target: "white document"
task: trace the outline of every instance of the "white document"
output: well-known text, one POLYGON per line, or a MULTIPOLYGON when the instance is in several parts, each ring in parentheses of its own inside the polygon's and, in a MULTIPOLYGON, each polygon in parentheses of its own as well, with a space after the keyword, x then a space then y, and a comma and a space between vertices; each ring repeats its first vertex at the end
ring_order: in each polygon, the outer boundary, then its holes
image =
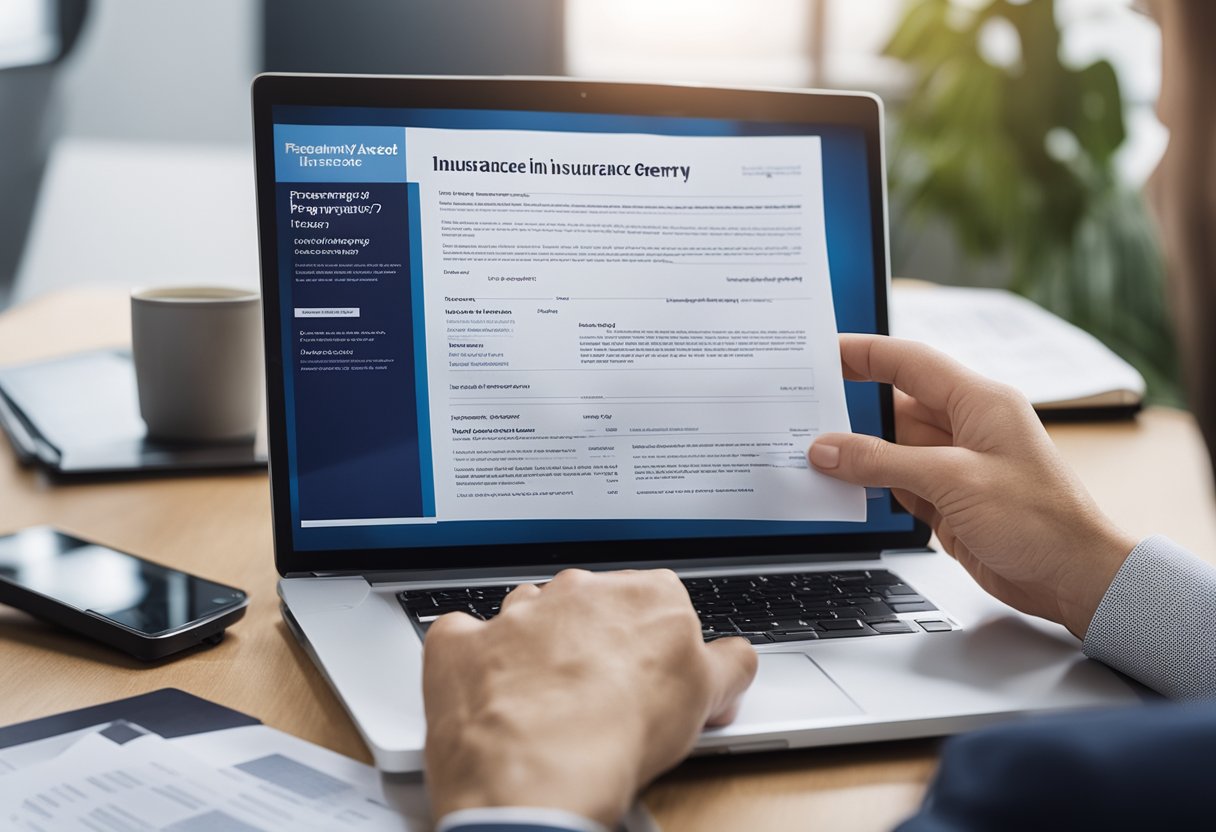
POLYGON ((865 520, 865 492, 809 470, 804 455, 816 434, 850 430, 843 388, 826 248, 820 143, 817 137, 690 137, 411 129, 406 130, 407 172, 418 185, 430 418, 437 520, 626 518, 813 520, 865 520))
POLYGON ((400 830, 425 830, 431 827, 429 798, 420 774, 402 774, 386 775, 373 767, 294 736, 262 725, 252 725, 180 737, 170 740, 173 744, 219 768, 233 767, 271 754, 285 756, 320 773, 351 785, 362 798, 387 807, 400 816, 400 830))
MULTIPOLYGON (((82 729, 15 746, 0 749, 0 777, 52 759, 75 744, 81 738, 104 728, 104 724, 82 729)), ((0 794, 5 793, 0 789, 0 794)))
POLYGON ((398 832, 430 829, 422 785, 411 784, 420 813, 408 814, 386 804, 367 779, 376 775, 372 769, 349 760, 335 769, 323 750, 303 751, 293 743, 288 750, 272 735, 286 736, 260 725, 218 733, 244 732, 249 741, 236 753, 217 763, 192 753, 180 740, 166 740, 129 723, 121 722, 78 734, 74 743, 43 762, 8 771, 1 780, 0 826, 17 830, 163 830, 177 832, 312 830, 392 830, 398 832), (351 778, 353 766, 368 770, 361 777, 351 778))
POLYGON ((891 331, 894 336, 922 341, 950 355, 976 372, 1020 389, 1036 407, 1133 405, 1143 399, 1146 384, 1139 372, 1094 337, 1045 310, 1026 298, 998 289, 912 286, 895 288, 891 306, 891 331))
MULTIPOLYGON (((387 775, 357 761, 263 725, 251 725, 165 740, 137 725, 120 720, 0 750, 0 828, 19 830, 76 830, 121 832, 162 828, 168 832, 247 832, 254 830, 392 830, 396 832, 424 832, 432 828, 429 803, 420 774, 387 775)), ((654 832, 659 828, 645 807, 635 802, 618 828, 624 832, 654 832)))

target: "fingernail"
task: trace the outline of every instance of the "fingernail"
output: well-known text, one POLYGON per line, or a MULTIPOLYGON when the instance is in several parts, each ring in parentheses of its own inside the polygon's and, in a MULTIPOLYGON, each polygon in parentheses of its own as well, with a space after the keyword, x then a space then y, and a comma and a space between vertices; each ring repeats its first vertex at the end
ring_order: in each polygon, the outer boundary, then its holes
POLYGON ((819 469, 835 469, 840 463, 840 450, 838 446, 816 442, 810 448, 808 456, 812 465, 819 469))

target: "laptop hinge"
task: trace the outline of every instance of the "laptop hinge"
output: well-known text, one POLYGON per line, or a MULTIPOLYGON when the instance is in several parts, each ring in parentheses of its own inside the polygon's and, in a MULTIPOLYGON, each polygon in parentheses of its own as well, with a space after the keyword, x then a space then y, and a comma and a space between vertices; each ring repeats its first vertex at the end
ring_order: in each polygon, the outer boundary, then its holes
POLYGON ((922 554, 933 550, 927 546, 865 551, 810 555, 804 554, 769 556, 751 561, 743 561, 739 558, 693 559, 661 563, 651 561, 590 564, 556 564, 551 567, 535 564, 526 566, 512 567, 411 570, 357 571, 322 571, 289 573, 282 577, 291 578, 309 577, 318 578, 347 577, 362 576, 370 583, 388 583, 498 578, 510 581, 542 579, 564 568, 578 568, 600 571, 623 569, 671 568, 682 572, 724 568, 762 571, 769 568, 786 569, 793 565, 815 566, 822 563, 859 562, 877 560, 881 555, 922 554))
POLYGON ((580 568, 595 571, 607 571, 619 569, 669 568, 682 572, 722 569, 761 571, 768 569, 788 569, 792 566, 804 565, 812 567, 828 563, 875 561, 881 554, 876 550, 856 552, 844 552, 815 554, 771 555, 755 559, 736 557, 657 562, 653 561, 598 563, 591 564, 573 563, 548 565, 534 564, 510 567, 409 570, 355 571, 322 571, 290 574, 284 577, 341 577, 360 576, 372 583, 384 583, 500 579, 507 581, 542 579, 566 568, 580 568))

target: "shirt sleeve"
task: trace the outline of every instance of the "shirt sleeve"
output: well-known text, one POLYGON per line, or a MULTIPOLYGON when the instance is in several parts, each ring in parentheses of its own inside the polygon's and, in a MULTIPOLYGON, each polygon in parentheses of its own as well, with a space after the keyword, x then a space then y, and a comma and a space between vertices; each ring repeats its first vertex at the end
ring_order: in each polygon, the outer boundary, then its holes
POLYGON ((1133 678, 1169 698, 1187 700, 1216 697, 1216 567, 1202 561, 1164 536, 1147 537, 1133 550, 1113 580, 1094 615, 1083 644, 1085 654, 1133 678))
POLYGON ((540 807, 490 807, 459 810, 445 815, 436 825, 435 832, 609 832, 606 828, 597 822, 576 814, 560 809, 540 807))

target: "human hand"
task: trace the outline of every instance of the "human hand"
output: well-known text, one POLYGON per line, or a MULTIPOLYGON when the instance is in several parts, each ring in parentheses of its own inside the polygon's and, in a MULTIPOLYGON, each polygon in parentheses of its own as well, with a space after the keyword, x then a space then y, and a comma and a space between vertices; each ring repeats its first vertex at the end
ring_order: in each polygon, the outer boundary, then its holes
POLYGON ((855 484, 890 487, 901 505, 933 528, 944 549, 959 561, 986 591, 1018 610, 1064 624, 1076 637, 1083 638, 1100 601, 1136 542, 1107 519, 1059 455, 1025 396, 1014 388, 988 380, 924 344, 881 336, 841 335, 839 346, 846 379, 893 384, 897 445, 863 434, 826 434, 817 438, 807 454, 811 465, 821 473, 855 484))
POLYGON ((466 807, 522 806, 564 809, 613 827, 643 785, 688 755, 702 726, 728 724, 757 667, 753 647, 739 637, 703 643, 699 620, 679 579, 669 570, 598 573, 566 569, 542 587, 522 584, 506 597, 500 614, 486 623, 461 613, 447 614, 433 623, 425 640, 423 686, 428 729, 426 748, 427 781, 436 818, 466 807))

